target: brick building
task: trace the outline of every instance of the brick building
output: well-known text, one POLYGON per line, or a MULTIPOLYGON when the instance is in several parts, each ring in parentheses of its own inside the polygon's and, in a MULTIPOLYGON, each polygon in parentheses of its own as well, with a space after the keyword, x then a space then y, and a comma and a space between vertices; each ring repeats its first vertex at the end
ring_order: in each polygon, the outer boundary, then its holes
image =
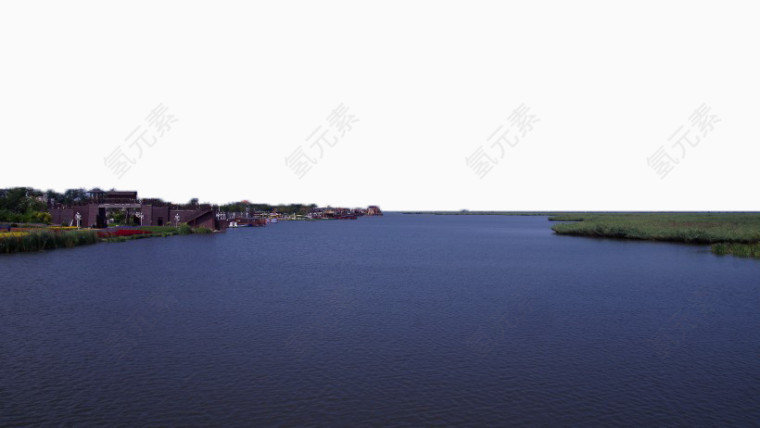
POLYGON ((75 205, 54 207, 50 209, 53 224, 68 225, 76 225, 76 213, 81 215, 80 227, 107 228, 107 215, 110 210, 119 210, 124 212, 128 224, 148 226, 160 226, 186 223, 194 227, 205 227, 215 230, 223 229, 227 222, 218 222, 214 208, 210 205, 199 205, 181 206, 153 200, 139 201, 136 191, 103 191, 96 188, 88 192, 88 202, 75 205), (138 213, 143 215, 141 222, 138 213))

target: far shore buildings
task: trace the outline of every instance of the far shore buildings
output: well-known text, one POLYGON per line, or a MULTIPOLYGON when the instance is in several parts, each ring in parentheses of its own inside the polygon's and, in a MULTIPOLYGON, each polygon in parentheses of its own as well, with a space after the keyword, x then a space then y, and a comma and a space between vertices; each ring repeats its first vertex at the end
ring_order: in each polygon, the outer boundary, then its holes
MULTIPOLYGON (((86 192, 86 196, 82 201, 69 205, 57 205, 50 208, 53 224, 85 227, 104 228, 109 226, 109 213, 124 212, 126 225, 158 226, 173 225, 186 223, 193 227, 204 227, 214 230, 222 230, 240 225, 265 225, 269 219, 284 218, 282 213, 274 212, 219 212, 218 207, 207 204, 194 204, 178 205, 156 199, 138 199, 137 191, 106 191, 96 188, 86 192), (77 225, 77 213, 80 217, 77 225)), ((355 219, 359 216, 383 216, 382 211, 376 206, 371 206, 366 209, 360 208, 351 209, 345 208, 313 208, 305 217, 309 219, 355 219)))
POLYGON ((205 227, 215 230, 224 229, 225 223, 218 220, 213 207, 207 204, 195 205, 178 205, 151 199, 138 200, 136 191, 104 191, 96 188, 88 191, 88 201, 68 206, 57 206, 50 209, 53 224, 70 225, 76 225, 76 216, 78 212, 81 216, 79 224, 83 227, 105 228, 108 224, 107 215, 109 211, 116 210, 124 211, 128 223, 133 225, 154 226, 174 225, 176 223, 187 223, 194 227, 205 227))

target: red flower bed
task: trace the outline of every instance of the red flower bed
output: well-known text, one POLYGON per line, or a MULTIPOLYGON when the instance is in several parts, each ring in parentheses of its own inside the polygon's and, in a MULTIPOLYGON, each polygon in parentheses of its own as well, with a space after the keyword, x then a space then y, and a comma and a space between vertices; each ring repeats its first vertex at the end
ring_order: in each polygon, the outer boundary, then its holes
POLYGON ((100 232, 96 235, 100 238, 126 237, 136 235, 145 235, 150 234, 153 232, 144 230, 122 229, 115 230, 117 231, 100 232))

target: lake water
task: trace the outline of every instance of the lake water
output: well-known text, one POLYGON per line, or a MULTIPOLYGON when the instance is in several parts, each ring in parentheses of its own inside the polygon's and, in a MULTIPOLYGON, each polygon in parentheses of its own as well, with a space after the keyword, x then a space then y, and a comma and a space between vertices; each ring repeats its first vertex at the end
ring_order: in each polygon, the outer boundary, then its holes
POLYGON ((320 425, 324 426, 409 425, 617 425, 640 426, 756 425, 760 420, 760 261, 711 255, 708 247, 554 236, 546 217, 391 215, 354 221, 284 222, 266 227, 232 230, 224 234, 170 237, 0 257, 0 425, 320 425))

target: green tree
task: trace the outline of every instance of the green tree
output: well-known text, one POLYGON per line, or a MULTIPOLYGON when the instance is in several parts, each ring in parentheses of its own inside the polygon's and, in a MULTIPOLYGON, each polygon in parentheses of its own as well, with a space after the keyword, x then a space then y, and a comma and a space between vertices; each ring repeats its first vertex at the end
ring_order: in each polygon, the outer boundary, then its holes
POLYGON ((44 222, 44 217, 36 215, 47 210, 47 204, 44 195, 41 191, 25 187, 18 187, 16 188, 4 189, 0 194, 0 221, 21 222, 44 222))

